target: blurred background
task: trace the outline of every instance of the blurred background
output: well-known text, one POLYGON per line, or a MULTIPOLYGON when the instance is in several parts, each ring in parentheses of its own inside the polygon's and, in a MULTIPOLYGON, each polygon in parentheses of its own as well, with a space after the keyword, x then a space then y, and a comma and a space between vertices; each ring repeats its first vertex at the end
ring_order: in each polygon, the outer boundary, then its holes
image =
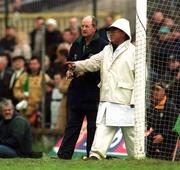
POLYGON ((8 71, 9 77, 6 84, 3 84, 5 77, 0 79, 0 97, 12 98, 15 107, 19 103, 18 108, 21 114, 27 118, 32 127, 33 137, 34 141, 39 141, 39 145, 34 146, 38 148, 44 146, 45 150, 51 148, 56 142, 58 137, 63 134, 66 123, 67 115, 66 94, 68 85, 64 84, 64 71, 61 66, 65 63, 68 51, 75 39, 79 37, 80 33, 80 27, 82 18, 88 15, 93 15, 97 17, 98 23, 98 30, 105 30, 104 28, 112 24, 112 22, 118 18, 124 17, 129 19, 133 37, 134 37, 135 33, 136 0, 52 0, 0 0, 0 57, 9 60, 5 63, 2 63, 3 66, 0 72, 8 71), (31 64, 35 62, 37 66, 35 72, 39 71, 42 75, 38 74, 35 80, 31 74, 34 68, 31 68, 31 64), (22 75, 15 79, 15 74, 18 70, 22 70, 30 76, 29 79, 22 75), (23 95, 28 92, 28 104, 27 109, 23 104, 22 96, 23 95), (31 60, 31 56, 36 56, 39 61, 31 60), (19 68, 18 63, 22 61, 23 57, 23 63, 19 68), (61 90, 61 84, 66 91, 61 90), (22 89, 27 91, 23 92, 22 89), (30 106, 32 103, 33 107, 30 106), (28 115, 29 113, 33 116, 28 115))
POLYGON ((9 24, 14 26, 23 31, 28 31, 32 30, 34 24, 34 19, 38 16, 42 16, 46 18, 50 18, 52 17, 56 19, 58 24, 58 27, 62 32, 64 28, 68 27, 68 18, 75 16, 79 18, 79 21, 84 16, 89 14, 94 15, 98 18, 99 23, 98 24, 99 27, 103 26, 105 17, 110 15, 114 18, 123 17, 127 17, 131 22, 133 26, 135 22, 134 16, 135 12, 135 1, 129 0, 110 0, 112 1, 106 0, 0 0, 0 28, 1 26, 0 33, 2 37, 5 26, 9 24))

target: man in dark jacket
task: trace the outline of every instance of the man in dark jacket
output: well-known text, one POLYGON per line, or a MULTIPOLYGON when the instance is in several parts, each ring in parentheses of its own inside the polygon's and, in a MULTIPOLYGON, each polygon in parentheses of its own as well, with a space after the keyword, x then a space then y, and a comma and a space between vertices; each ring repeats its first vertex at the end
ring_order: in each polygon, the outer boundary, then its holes
POLYGON ((11 77, 13 73, 12 69, 8 67, 8 63, 7 58, 5 53, 1 53, 3 54, 0 54, 0 97, 7 98, 11 98, 11 92, 9 88, 11 77))
MULTIPOLYGON (((87 73, 83 75, 79 76, 74 76, 74 78, 71 82, 68 91, 68 107, 69 111, 68 120, 63 140, 58 152, 58 157, 61 159, 71 159, 74 151, 75 145, 79 136, 79 135, 84 118, 86 117, 87 121, 87 156, 89 156, 89 151, 90 151, 93 140, 96 127, 96 121, 97 111, 99 100, 99 89, 97 86, 100 80, 99 71, 94 73, 87 73)), ((101 51, 107 43, 106 41, 101 38, 96 31, 97 29, 97 19, 92 16, 88 16, 82 19, 81 32, 82 36, 79 37, 73 44, 71 48, 68 60, 73 61, 84 60, 101 51)))
POLYGON ((12 26, 8 26, 5 30, 5 36, 1 39, 0 40, 0 50, 1 54, 3 52, 10 54, 9 53, 13 52, 14 48, 14 47, 16 44, 16 40, 15 36, 16 32, 15 28, 12 26))
POLYGON ((165 85, 162 83, 156 83, 153 87, 152 99, 151 106, 148 108, 147 113, 147 129, 146 133, 147 139, 147 155, 148 157, 161 159, 170 160, 172 159, 173 151, 174 151, 177 140, 177 133, 173 132, 172 130, 174 126, 178 116, 178 111, 174 103, 166 96, 165 89, 165 85))
POLYGON ((24 118, 14 111, 14 107, 11 101, 12 100, 4 99, 0 102, 0 113, 2 117, 0 121, 0 158, 19 157, 17 156, 24 157, 28 157, 31 155, 32 151, 31 152, 32 144, 31 133, 29 124, 28 123, 24 118))
POLYGON ((32 31, 31 33, 30 31, 30 44, 32 52, 32 56, 33 55, 40 57, 42 52, 43 42, 44 32, 43 28, 45 23, 45 19, 42 17, 37 17, 35 20, 35 27, 32 31))

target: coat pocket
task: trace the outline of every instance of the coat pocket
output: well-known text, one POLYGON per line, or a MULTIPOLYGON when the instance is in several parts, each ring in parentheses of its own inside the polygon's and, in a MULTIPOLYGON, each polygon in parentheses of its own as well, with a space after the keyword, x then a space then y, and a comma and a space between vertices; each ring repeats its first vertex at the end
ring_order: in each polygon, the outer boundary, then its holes
POLYGON ((123 82, 121 81, 117 83, 117 87, 120 88, 132 90, 134 89, 134 85, 127 82, 123 82))

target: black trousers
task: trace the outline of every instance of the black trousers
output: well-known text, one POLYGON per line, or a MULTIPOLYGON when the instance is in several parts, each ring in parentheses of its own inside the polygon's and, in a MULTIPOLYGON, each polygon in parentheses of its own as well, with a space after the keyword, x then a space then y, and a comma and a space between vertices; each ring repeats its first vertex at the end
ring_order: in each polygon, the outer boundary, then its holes
POLYGON ((62 159, 71 159, 74 152, 75 146, 79 136, 83 121, 86 116, 87 122, 87 146, 86 150, 87 152, 87 156, 89 156, 89 153, 91 149, 91 145, 92 145, 96 128, 96 122, 97 110, 92 111, 84 109, 85 110, 79 109, 77 109, 69 108, 68 119, 67 125, 65 131, 61 146, 60 147, 57 154, 58 154, 58 157, 62 159))

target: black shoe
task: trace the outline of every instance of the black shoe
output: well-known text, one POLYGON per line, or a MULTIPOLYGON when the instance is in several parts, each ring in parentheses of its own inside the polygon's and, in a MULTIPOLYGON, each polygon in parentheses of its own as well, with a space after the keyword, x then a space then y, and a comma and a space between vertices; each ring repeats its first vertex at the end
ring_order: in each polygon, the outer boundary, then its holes
POLYGON ((37 152, 33 151, 27 156, 30 158, 36 158, 34 159, 38 158, 42 158, 43 157, 43 153, 41 152, 37 152))
POLYGON ((71 160, 71 158, 67 156, 62 155, 58 155, 59 160, 60 159, 67 160, 71 160))

